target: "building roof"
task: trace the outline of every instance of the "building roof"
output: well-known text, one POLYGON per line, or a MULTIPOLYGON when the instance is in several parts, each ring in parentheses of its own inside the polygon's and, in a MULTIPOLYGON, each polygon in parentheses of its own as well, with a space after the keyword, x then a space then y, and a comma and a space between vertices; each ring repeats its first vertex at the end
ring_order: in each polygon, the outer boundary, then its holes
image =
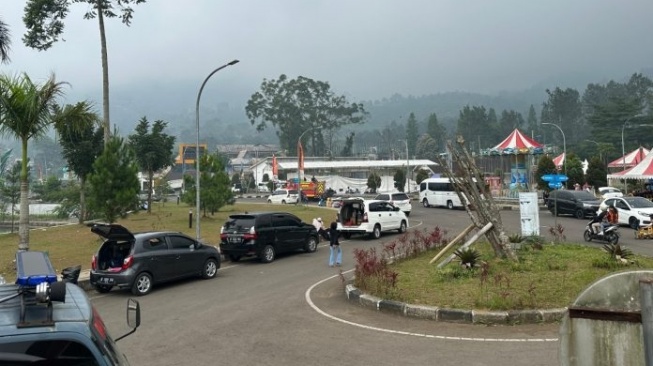
MULTIPOLYGON (((306 160, 304 163, 304 169, 322 169, 345 168, 389 168, 406 166, 407 162, 406 160, 346 160, 342 161, 334 160, 306 160)), ((298 168, 298 163, 296 159, 294 161, 290 160, 279 160, 279 169, 284 170, 293 170, 298 168)), ((413 159, 408 161, 408 166, 437 166, 438 164, 430 160, 424 159, 413 159)))

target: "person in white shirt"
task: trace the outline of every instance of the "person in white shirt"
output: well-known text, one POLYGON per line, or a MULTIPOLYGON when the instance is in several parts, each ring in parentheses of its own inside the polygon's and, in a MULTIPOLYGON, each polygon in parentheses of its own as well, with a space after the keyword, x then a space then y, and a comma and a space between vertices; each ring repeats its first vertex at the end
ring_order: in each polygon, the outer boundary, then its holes
POLYGON ((329 240, 328 232, 324 228, 324 226, 321 218, 319 217, 314 219, 313 220, 312 225, 315 226, 317 231, 320 236, 326 240, 329 240))

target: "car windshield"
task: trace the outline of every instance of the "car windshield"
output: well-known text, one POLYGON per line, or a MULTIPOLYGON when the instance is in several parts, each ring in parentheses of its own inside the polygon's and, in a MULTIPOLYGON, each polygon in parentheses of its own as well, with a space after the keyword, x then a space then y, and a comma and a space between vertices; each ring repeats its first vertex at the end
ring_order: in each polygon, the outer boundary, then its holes
POLYGON ((597 199, 595 196, 588 192, 582 191, 580 192, 574 192, 574 197, 579 200, 582 201, 596 201, 597 199))
POLYGON ((232 230, 230 231, 234 231, 244 232, 249 231, 252 226, 254 226, 255 221, 255 217, 250 215, 232 215, 226 223, 225 222, 224 229, 227 231, 232 230))
POLYGON ((609 193, 620 193, 620 190, 619 190, 615 188, 603 188, 599 190, 602 194, 609 193))
POLYGON ((407 195, 408 194, 402 193, 398 194, 393 194, 392 197, 393 200, 407 200, 409 199, 407 195))
POLYGON ((625 199, 630 206, 630 207, 635 208, 652 208, 653 206, 653 202, 650 201, 642 197, 629 197, 625 199))
POLYGON ((298 191, 296 190, 289 190, 288 193, 292 195, 293 193, 294 195, 298 194, 298 191))

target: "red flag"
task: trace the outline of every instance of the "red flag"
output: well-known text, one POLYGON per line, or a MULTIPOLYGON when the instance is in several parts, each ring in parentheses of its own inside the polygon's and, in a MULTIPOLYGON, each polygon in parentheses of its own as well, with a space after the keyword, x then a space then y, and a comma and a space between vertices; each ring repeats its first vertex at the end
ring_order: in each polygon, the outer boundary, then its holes
POLYGON ((300 141, 298 141, 298 147, 297 145, 298 151, 298 177, 300 182, 303 181, 304 175, 304 153, 302 145, 300 141))
POLYGON ((276 156, 273 153, 272 162, 272 170, 274 179, 277 179, 278 175, 278 165, 276 156))

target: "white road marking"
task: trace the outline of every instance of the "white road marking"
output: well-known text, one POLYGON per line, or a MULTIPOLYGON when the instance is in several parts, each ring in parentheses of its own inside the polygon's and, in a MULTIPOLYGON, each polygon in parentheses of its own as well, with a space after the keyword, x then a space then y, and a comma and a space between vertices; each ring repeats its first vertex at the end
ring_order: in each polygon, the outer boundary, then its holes
MULTIPOLYGON (((485 338, 463 337, 457 337, 431 334, 410 332, 371 326, 346 320, 327 313, 314 304, 311 298, 311 293, 314 288, 329 280, 340 277, 339 274, 324 279, 310 286, 305 293, 305 299, 309 306, 322 315, 330 319, 349 325, 373 331, 402 335, 441 340, 469 341, 474 342, 557 342, 559 338, 485 338)), ((353 271, 353 269, 342 273, 348 273, 353 271)))

